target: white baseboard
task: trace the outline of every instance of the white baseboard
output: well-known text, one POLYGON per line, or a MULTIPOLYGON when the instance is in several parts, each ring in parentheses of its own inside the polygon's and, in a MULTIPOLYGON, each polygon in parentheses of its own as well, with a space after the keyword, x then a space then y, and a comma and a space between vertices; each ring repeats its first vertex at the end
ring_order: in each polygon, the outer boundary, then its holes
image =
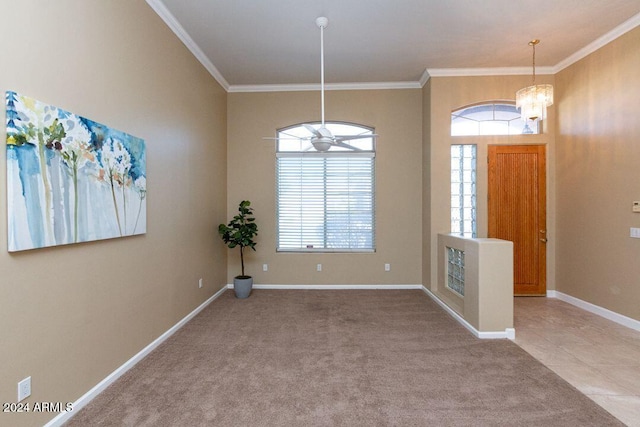
POLYGON ((558 299, 595 314, 612 321, 629 328, 640 331, 640 321, 634 319, 612 311, 561 292, 553 290, 547 290, 547 297, 558 299))
POLYGON ((475 337, 482 339, 508 339, 515 340, 515 328, 507 328, 503 331, 487 331, 485 332, 479 331, 469 323, 461 316, 444 302, 436 295, 424 286, 421 286, 421 289, 456 320, 471 332, 475 337))
MULTIPOLYGON (((354 284, 350 285, 346 284, 314 284, 310 285, 300 284, 254 284, 253 289, 275 289, 284 290, 288 289, 295 290, 372 290, 376 289, 389 290, 396 290, 419 289, 423 288, 421 284, 401 284, 397 285, 383 284, 354 284)), ((227 284, 228 289, 233 289, 233 284, 227 284)))
POLYGON ((61 426, 70 419, 78 411, 85 406, 101 392, 109 386, 172 335, 207 306, 225 292, 228 288, 224 287, 204 302, 172 327, 110 374, 90 390, 73 403, 73 411, 61 413, 46 424, 44 427, 56 427, 61 426))

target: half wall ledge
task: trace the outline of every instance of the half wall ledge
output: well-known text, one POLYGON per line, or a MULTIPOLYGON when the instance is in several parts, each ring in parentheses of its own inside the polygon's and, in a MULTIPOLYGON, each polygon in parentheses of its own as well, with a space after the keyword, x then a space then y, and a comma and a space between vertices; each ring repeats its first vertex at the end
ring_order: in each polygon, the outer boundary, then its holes
POLYGON ((458 235, 438 233, 438 243, 437 282, 424 290, 477 337, 482 338, 515 338, 513 300, 513 243, 505 240, 488 238, 466 238, 458 235))

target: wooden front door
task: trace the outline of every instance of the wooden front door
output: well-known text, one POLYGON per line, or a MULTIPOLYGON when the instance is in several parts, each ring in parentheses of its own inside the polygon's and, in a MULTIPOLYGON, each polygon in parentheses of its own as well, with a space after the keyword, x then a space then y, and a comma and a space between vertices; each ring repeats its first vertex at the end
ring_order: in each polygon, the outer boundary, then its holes
POLYGON ((489 237, 512 241, 514 245, 514 295, 546 295, 546 158, 544 145, 522 145, 512 146, 490 145, 489 149, 488 166, 488 214, 489 220, 488 233, 489 237))

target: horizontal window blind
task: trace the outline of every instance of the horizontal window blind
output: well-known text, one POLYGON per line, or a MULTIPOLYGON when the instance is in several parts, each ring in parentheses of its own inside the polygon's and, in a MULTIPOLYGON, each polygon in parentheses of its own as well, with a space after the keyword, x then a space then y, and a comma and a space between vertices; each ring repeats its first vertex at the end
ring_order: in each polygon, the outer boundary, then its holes
POLYGON ((278 251, 373 251, 375 247, 374 153, 341 153, 277 153, 277 197, 278 251))

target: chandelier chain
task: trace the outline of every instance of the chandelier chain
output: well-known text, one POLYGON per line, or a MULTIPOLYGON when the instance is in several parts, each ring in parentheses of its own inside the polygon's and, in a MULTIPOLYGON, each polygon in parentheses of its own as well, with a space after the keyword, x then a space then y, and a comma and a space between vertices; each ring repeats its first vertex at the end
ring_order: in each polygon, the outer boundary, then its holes
POLYGON ((535 84, 536 73, 535 72, 535 43, 533 46, 533 79, 533 83, 535 84))
POLYGON ((533 59, 532 57, 533 73, 532 75, 533 79, 533 83, 535 86, 535 80, 536 76, 535 69, 535 46, 541 41, 537 39, 536 39, 529 41, 529 45, 532 46, 533 50, 533 59))

